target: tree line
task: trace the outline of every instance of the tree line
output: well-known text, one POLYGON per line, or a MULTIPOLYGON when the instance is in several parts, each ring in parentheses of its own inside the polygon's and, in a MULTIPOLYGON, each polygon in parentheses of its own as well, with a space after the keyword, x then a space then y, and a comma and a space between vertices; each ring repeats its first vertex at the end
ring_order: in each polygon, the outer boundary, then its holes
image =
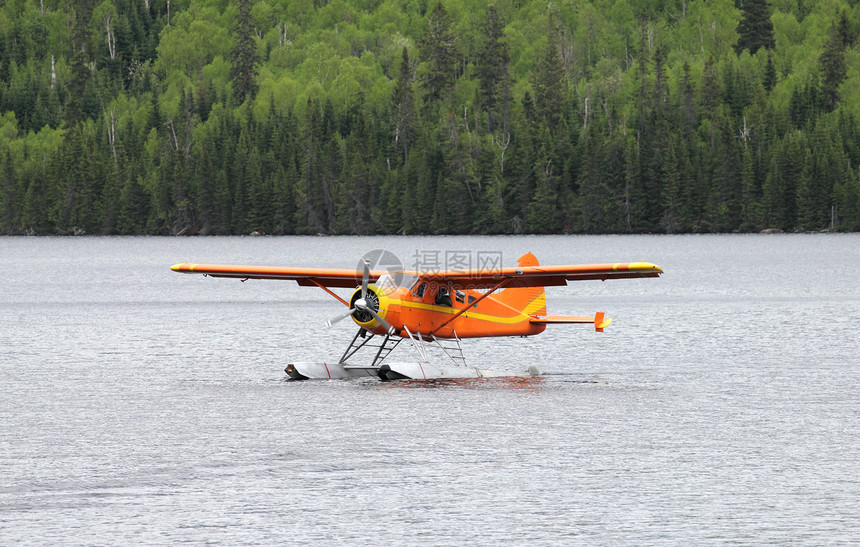
POLYGON ((860 230, 860 53, 857 48, 860 11, 856 1, 766 0, 586 0, 554 4, 530 0, 498 0, 494 5, 474 0, 239 0, 9 0, 0 9, 0 234, 124 234, 669 233, 780 230, 860 230))

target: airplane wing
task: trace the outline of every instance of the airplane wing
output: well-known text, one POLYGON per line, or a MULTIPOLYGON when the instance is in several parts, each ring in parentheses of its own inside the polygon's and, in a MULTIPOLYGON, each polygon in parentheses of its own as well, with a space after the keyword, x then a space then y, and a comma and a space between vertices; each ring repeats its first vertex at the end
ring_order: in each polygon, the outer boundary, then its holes
MULTIPOLYGON (((171 266, 171 270, 182 273, 201 274, 213 277, 220 277, 246 279, 268 279, 293 280, 302 286, 314 286, 344 288, 354 288, 362 284, 362 272, 354 269, 339 269, 296 267, 278 267, 198 264, 182 263, 171 266)), ((384 270, 370 270, 368 281, 373 283, 386 273, 384 270)))
POLYGON ((506 280, 504 287, 527 287, 560 286, 566 285, 569 281, 590 280, 601 280, 631 278, 658 277, 664 272, 658 265, 645 262, 635 262, 633 263, 596 264, 588 265, 530 266, 512 267, 483 270, 450 270, 435 272, 412 272, 423 280, 445 283, 450 283, 455 288, 467 288, 476 289, 491 288, 506 280))
MULTIPOLYGON (((657 277, 663 273, 661 267, 645 262, 555 266, 527 266, 474 270, 404 271, 403 274, 417 276, 423 280, 446 284, 450 283, 453 289, 482 289, 493 288, 504 281, 503 287, 527 287, 564 286, 570 281, 657 277)), ((303 286, 354 288, 362 284, 362 273, 353 269, 339 269, 296 267, 276 267, 200 264, 181 263, 170 267, 175 272, 200 274, 216 277, 247 279, 269 279, 292 280, 303 286)), ((388 271, 370 269, 369 282, 375 282, 388 271)))

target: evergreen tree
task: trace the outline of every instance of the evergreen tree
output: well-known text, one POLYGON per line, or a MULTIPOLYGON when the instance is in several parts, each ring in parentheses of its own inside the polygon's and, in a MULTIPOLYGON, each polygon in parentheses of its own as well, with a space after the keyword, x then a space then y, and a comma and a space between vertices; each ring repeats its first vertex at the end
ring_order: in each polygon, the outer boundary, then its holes
POLYGON ((475 71, 479 83, 478 93, 479 101, 481 106, 487 114, 487 132, 492 132, 498 122, 502 127, 503 132, 507 130, 508 114, 511 98, 511 80, 509 72, 509 65, 510 61, 508 47, 504 39, 503 24, 494 4, 487 7, 486 18, 481 26, 482 40, 478 50, 475 71))
POLYGON ((307 105, 307 118, 305 122, 306 126, 302 139, 304 148, 302 152, 302 165, 299 182, 296 186, 297 216, 296 220, 297 232, 302 233, 327 233, 327 215, 325 211, 325 200, 323 186, 322 164, 323 160, 322 124, 317 104, 309 99, 307 105))
POLYGON ((597 122, 591 122, 583 132, 578 144, 580 150, 579 154, 583 159, 578 175, 580 221, 577 230, 589 233, 606 231, 606 224, 604 216, 608 208, 608 203, 612 197, 604 177, 607 165, 606 148, 603 141, 603 131, 597 122))
POLYGON ((459 54, 450 16, 442 3, 438 2, 427 16, 427 29, 418 43, 422 61, 427 63, 427 67, 420 77, 421 84, 424 91, 424 104, 427 109, 435 107, 438 102, 447 99, 453 89, 457 74, 456 69, 459 54))
POLYGON ((508 215, 511 220, 511 231, 515 233, 521 233, 524 229, 528 206, 535 191, 536 181, 534 166, 537 161, 538 129, 537 116, 530 93, 526 92, 522 100, 520 109, 514 117, 507 168, 511 182, 508 187, 508 192, 504 199, 507 205, 508 215))
POLYGON ((253 31, 253 24, 251 18, 251 12, 252 0, 238 0, 238 12, 235 29, 235 43, 232 53, 232 67, 230 76, 233 84, 233 94, 236 104, 241 104, 247 98, 253 98, 257 88, 257 66, 259 62, 253 31))
POLYGON ((409 164, 404 174, 406 185, 404 191, 405 208, 404 215, 404 231, 409 234, 420 233, 424 234, 433 232, 431 222, 440 174, 443 170, 443 157, 435 143, 428 136, 426 130, 419 133, 415 148, 417 152, 410 155, 409 164))
POLYGON ((704 214, 706 224, 709 231, 714 232, 731 232, 739 227, 741 215, 741 180, 740 157, 736 140, 729 124, 727 122, 720 125, 717 132, 717 152, 712 158, 709 166, 710 184, 710 192, 704 214))
POLYGON ((702 117, 709 121, 709 128, 710 146, 712 151, 716 149, 715 138, 715 134, 718 110, 721 104, 720 96, 722 87, 718 78, 716 64, 713 57, 709 57, 704 66, 703 76, 701 88, 701 99, 702 117))
POLYGON ((336 194, 336 232, 354 235, 367 235, 375 232, 376 228, 373 218, 373 206, 378 202, 374 190, 374 174, 370 164, 375 154, 363 113, 359 112, 350 134, 345 141, 346 158, 343 175, 338 182, 336 194))
POLYGON ((771 92, 775 85, 777 80, 777 76, 774 64, 772 58, 772 53, 769 49, 762 82, 764 88, 768 93, 771 92))
POLYGON ((759 195, 755 169, 753 158, 751 150, 751 146, 744 146, 742 154, 740 175, 741 183, 741 199, 740 203, 741 211, 741 223, 739 227, 741 231, 753 231, 759 228, 760 217, 759 208, 759 195))
POLYGON ((815 120, 820 115, 820 111, 822 107, 821 93, 817 77, 813 74, 802 87, 797 87, 793 90, 789 100, 789 117, 794 127, 799 129, 804 128, 815 120))
POLYGON ((840 38, 844 48, 852 48, 857 39, 857 33, 854 28, 850 19, 847 8, 843 7, 840 13, 839 20, 837 24, 837 32, 840 38))
MULTIPOLYGON (((49 213, 50 199, 46 172, 39 172, 34 174, 33 178, 29 182, 24 199, 21 215, 21 226, 25 233, 42 234, 46 234, 51 233, 52 227, 49 221, 50 217, 49 213)), ((0 232, 2 232, 2 225, 0 225, 0 232)))
POLYGON ((528 206, 526 214, 526 226, 528 232, 541 234, 552 233, 558 233, 562 227, 561 222, 561 213, 559 205, 560 193, 560 168, 554 160, 551 139, 546 121, 541 124, 539 132, 540 147, 534 167, 536 182, 534 194, 528 206))
POLYGON ((2 170, 2 179, 0 179, 0 216, 0 232, 5 233, 15 233, 17 222, 18 201, 17 190, 18 184, 11 155, 7 148, 2 157, 2 164, 0 164, 0 170, 2 170))
POLYGON ((643 162, 644 167, 641 187, 645 193, 638 198, 643 201, 641 226, 649 231, 655 231, 659 228, 661 218, 665 228, 671 232, 677 231, 676 213, 673 202, 670 212, 660 202, 666 203, 669 195, 677 195, 678 179, 676 150, 670 143, 669 96, 669 89, 664 56, 661 47, 657 46, 654 53, 654 83, 649 102, 650 119, 649 121, 650 131, 643 143, 646 156, 643 162), (667 183, 675 186, 669 190, 664 189, 667 183))
POLYGON ((825 112, 830 112, 835 109, 841 97, 839 87, 847 75, 847 68, 845 60, 845 46, 843 39, 834 21, 828 32, 828 38, 824 44, 822 53, 818 61, 821 74, 821 97, 822 107, 825 112))
POLYGON ((678 141, 677 136, 669 136, 663 155, 664 159, 663 172, 664 181, 661 191, 661 203, 662 209, 661 226, 665 233, 672 234, 682 231, 682 220, 681 216, 682 208, 682 183, 681 178, 684 174, 679 170, 678 159, 678 141))
POLYGON ((531 76, 531 82, 534 93, 534 102, 537 115, 546 121, 551 132, 556 128, 564 111, 567 91, 563 65, 559 51, 558 35, 555 29, 554 18, 550 17, 548 24, 548 37, 544 52, 531 76))
POLYGON ((415 138, 416 115, 412 87, 412 70, 407 50, 405 46, 402 51, 400 68, 392 96, 392 105, 394 120, 394 149, 399 152, 403 165, 408 163, 409 150, 415 138))
POLYGON ((479 196, 479 185, 475 179, 475 167, 474 162, 467 149, 468 143, 463 139, 458 126, 459 118, 451 114, 444 116, 442 133, 439 138, 443 164, 436 190, 432 222, 434 233, 466 233, 471 225, 471 217, 473 206, 479 196))
POLYGON ((734 47, 735 51, 738 55, 746 48, 753 55, 762 47, 771 50, 775 47, 775 42, 773 24, 770 17, 770 9, 766 0, 745 0, 743 3, 742 16, 737 28, 738 40, 734 47))

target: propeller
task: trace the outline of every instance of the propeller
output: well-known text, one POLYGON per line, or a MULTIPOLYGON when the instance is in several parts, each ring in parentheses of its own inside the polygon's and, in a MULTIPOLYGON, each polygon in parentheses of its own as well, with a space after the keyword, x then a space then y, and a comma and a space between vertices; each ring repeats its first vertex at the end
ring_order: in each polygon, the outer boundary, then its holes
POLYGON ((364 266, 363 273, 361 291, 361 298, 362 300, 366 299, 369 276, 370 270, 369 263, 366 259, 362 261, 364 266))
MULTIPOLYGON (((346 312, 326 321, 327 326, 330 327, 334 324, 348 317, 354 316, 356 312, 368 314, 382 325, 389 334, 393 334, 397 330, 380 316, 368 300, 368 285, 370 273, 369 261, 363 260, 364 265, 362 278, 361 293, 360 298, 353 302, 353 307, 346 312)), ((371 293, 372 297, 378 308, 378 298, 375 293, 371 293)))
POLYGON ((333 318, 326 321, 326 326, 330 327, 344 319, 353 315, 357 308, 350 308, 348 312, 339 315, 333 318))
POLYGON ((369 307, 365 308, 386 330, 389 335, 393 335, 396 331, 396 329, 381 317, 376 311, 369 307))

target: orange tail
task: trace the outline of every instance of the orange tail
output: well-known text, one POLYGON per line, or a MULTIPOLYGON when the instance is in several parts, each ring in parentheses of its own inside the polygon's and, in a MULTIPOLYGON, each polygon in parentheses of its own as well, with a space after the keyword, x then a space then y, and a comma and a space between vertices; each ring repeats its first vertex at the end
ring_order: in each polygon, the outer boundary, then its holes
MULTIPOLYGON (((526 288, 508 288, 503 290, 496 295, 494 295, 496 300, 526 315, 534 315, 543 316, 547 314, 546 306, 545 291, 543 287, 528 287, 526 288)), ((518 266, 522 267, 539 266, 538 261, 534 254, 528 253, 518 258, 518 266)))

